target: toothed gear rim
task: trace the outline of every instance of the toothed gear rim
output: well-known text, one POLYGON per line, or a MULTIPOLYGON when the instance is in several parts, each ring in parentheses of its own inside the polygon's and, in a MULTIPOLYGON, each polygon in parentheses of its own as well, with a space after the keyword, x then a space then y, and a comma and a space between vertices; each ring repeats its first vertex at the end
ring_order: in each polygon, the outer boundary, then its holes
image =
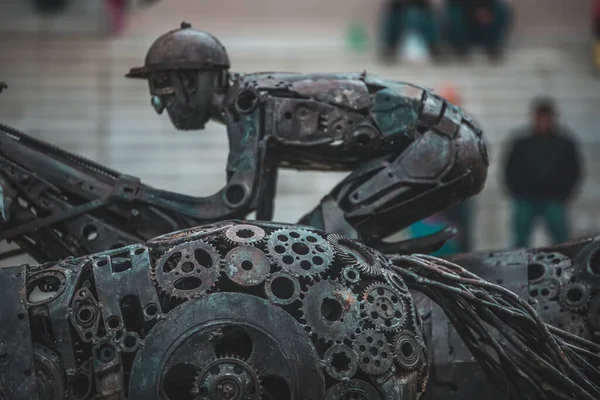
POLYGON ((241 359, 234 357, 224 357, 211 362, 201 371, 196 379, 196 384, 192 394, 196 395, 195 400, 259 400, 261 397, 260 381, 258 375, 252 367, 241 359))
POLYGON ((382 274, 384 270, 380 260, 379 254, 374 250, 354 240, 335 234, 328 234, 327 239, 333 246, 336 256, 342 261, 356 268, 362 273, 369 276, 374 276, 382 274))
POLYGON ((388 371, 393 366, 393 358, 386 338, 382 333, 370 330, 361 333, 357 338, 353 346, 354 351, 357 352, 359 368, 366 373, 372 375, 381 375, 388 371))
POLYGON ((273 303, 281 305, 289 305, 300 298, 301 288, 297 278, 286 272, 278 272, 271 275, 265 284, 264 288, 266 297, 273 303))
POLYGON ((168 233, 154 238, 146 242, 147 245, 152 248, 160 248, 158 247, 169 248, 187 242, 200 239, 205 239, 210 236, 220 233, 235 223, 231 221, 226 222, 218 222, 213 224, 209 224, 168 233))
POLYGON ((304 296, 302 307, 303 317, 312 334, 318 338, 327 341, 340 341, 351 336, 358 329, 360 320, 360 309, 357 297, 351 290, 339 282, 330 280, 324 280, 315 283, 309 287, 304 296))
POLYGON ((267 243, 268 254, 272 262, 278 265, 282 270, 290 273, 295 276, 314 276, 327 270, 333 261, 333 250, 327 241, 320 237, 317 233, 301 229, 281 229, 272 233, 267 243))
POLYGON ((354 376, 358 369, 357 354, 349 347, 342 344, 335 344, 326 351, 324 356, 325 370, 331 377, 337 380, 345 380, 354 376))
POLYGON ((261 228, 255 225, 243 224, 239 225, 234 225, 230 227, 224 231, 224 236, 227 242, 233 245, 256 245, 264 240, 266 236, 266 232, 261 228))
POLYGON ((422 366, 424 356, 420 342, 412 332, 408 331, 401 331, 396 336, 394 340, 393 351, 395 360, 400 367, 406 370, 415 370, 422 366))
POLYGON ((65 374, 60 357, 55 353, 46 347, 38 344, 33 344, 33 354, 35 365, 37 380, 37 384, 41 394, 43 392, 43 399, 50 400, 59 400, 64 399, 66 390, 65 385, 65 374))
POLYGON ((172 384, 180 384, 183 375, 192 377, 186 393, 193 391, 194 379, 208 364, 220 356, 237 357, 252 367, 262 382, 262 393, 265 398, 279 398, 267 384, 267 380, 285 382, 293 399, 322 399, 325 395, 325 380, 320 358, 313 344, 298 322, 284 310, 257 296, 247 294, 218 292, 183 303, 172 310, 152 328, 144 339, 144 345, 137 353, 132 365, 129 382, 129 400, 162 400, 172 384))
POLYGON ((560 304, 567 309, 577 311, 583 310, 587 306, 589 301, 591 300, 590 295, 590 291, 589 287, 581 283, 572 283, 563 287, 561 293, 559 300, 560 304))
POLYGON ((354 379, 346 382, 341 382, 330 388, 325 397, 325 400, 381 400, 381 397, 376 389, 368 383, 361 380, 354 379))
POLYGON ((261 284, 269 275, 271 266, 269 260, 262 250, 255 247, 242 245, 234 248, 228 252, 223 261, 223 270, 226 276, 232 281, 241 286, 255 286, 261 284))
POLYGON ((404 326, 406 320, 406 316, 410 310, 409 305, 402 294, 387 284, 379 283, 375 283, 370 285, 366 288, 362 297, 363 301, 360 306, 363 310, 363 315, 378 328, 388 331, 397 330, 404 326))
POLYGON ((218 251, 209 244, 201 240, 187 242, 174 247, 163 255, 157 262, 155 268, 152 272, 152 277, 159 289, 165 294, 174 298, 189 299, 205 294, 218 280, 220 271, 220 261, 218 251))

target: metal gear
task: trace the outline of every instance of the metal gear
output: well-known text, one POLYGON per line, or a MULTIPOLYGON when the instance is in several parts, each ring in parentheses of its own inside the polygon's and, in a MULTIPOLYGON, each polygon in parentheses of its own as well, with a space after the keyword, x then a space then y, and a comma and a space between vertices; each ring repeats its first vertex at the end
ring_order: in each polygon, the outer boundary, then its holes
POLYGON ((534 298, 538 301, 548 301, 555 298, 559 293, 560 287, 560 283, 555 279, 549 279, 545 280, 538 284, 530 284, 528 288, 530 297, 534 298))
POLYGON ((358 301, 355 294, 348 288, 339 282, 327 279, 317 282, 310 286, 304 296, 302 307, 303 317, 311 332, 318 338, 327 342, 334 341, 340 341, 355 333, 359 326, 360 318, 360 309, 358 301))
POLYGON ((561 293, 559 299, 559 303, 565 308, 574 311, 580 311, 584 310, 587 306, 591 298, 590 290, 588 286, 582 283, 575 282, 568 284, 562 288, 561 293))
POLYGON ((403 293, 407 293, 410 291, 409 290, 406 284, 401 276, 393 270, 389 269, 390 270, 385 270, 384 275, 385 278, 388 283, 394 288, 399 291, 403 293))
POLYGON ((162 293, 174 298, 185 299, 194 298, 206 293, 217 281, 220 273, 220 263, 218 251, 209 244, 201 240, 183 243, 173 248, 160 257, 151 273, 151 278, 162 293))
POLYGON ((356 268, 352 267, 347 267, 342 270, 341 277, 341 281, 345 283, 354 284, 358 283, 360 280, 360 273, 356 268))
POLYGON ((301 292, 300 285, 297 278, 286 272, 278 272, 271 275, 267 280, 264 287, 266 296, 272 303, 280 305, 288 305, 299 299, 301 292))
POLYGON ((242 245, 252 245, 256 246, 264 240, 266 236, 266 232, 262 228, 255 225, 245 224, 241 224, 237 225, 234 225, 230 227, 223 232, 223 236, 226 242, 233 246, 242 245))
POLYGON ((65 398, 66 391, 65 380, 65 372, 60 357, 55 353, 46 347, 38 344, 33 344, 33 354, 36 370, 37 381, 41 400, 60 400, 65 398))
POLYGON ((273 263, 278 265, 282 270, 290 273, 295 276, 314 276, 327 270, 333 261, 333 250, 327 241, 322 238, 316 233, 302 229, 287 228, 278 230, 272 233, 267 243, 267 249, 269 257, 273 263))
POLYGON ((160 248, 158 247, 169 248, 187 242, 200 239, 205 239, 210 236, 217 235, 221 233, 230 226, 234 225, 234 221, 228 221, 224 222, 218 222, 214 223, 168 233, 154 238, 146 242, 147 245, 152 248, 160 248))
POLYGON ((354 267, 367 276, 375 276, 380 275, 385 271, 381 261, 380 254, 374 250, 354 240, 335 234, 328 234, 327 239, 331 244, 334 249, 335 254, 340 260, 346 264, 354 267))
POLYGON ((415 370, 422 366, 424 359, 423 347, 421 342, 413 332, 406 330, 402 330, 394 337, 393 351, 394 359, 399 366, 403 369, 409 371, 415 370))
POLYGON ((232 281, 241 286, 256 286, 263 282, 269 275, 271 266, 269 260, 262 250, 255 247, 243 245, 234 248, 228 252, 223 261, 223 269, 227 277, 232 281))
POLYGON ((358 362, 356 353, 348 346, 341 344, 335 344, 326 350, 323 361, 325 365, 325 370, 333 379, 340 380, 345 380, 350 378, 355 375, 358 369, 358 362))
POLYGON ((381 397, 376 389, 368 383, 361 380, 354 379, 347 381, 338 383, 331 387, 326 394, 325 400, 381 400, 381 397))
POLYGON ((362 299, 361 307, 363 316, 367 317, 369 322, 373 323, 375 327, 387 331, 393 331, 401 329, 406 321, 406 317, 410 312, 410 303, 406 302, 405 297, 391 286, 383 283, 375 283, 368 286, 365 290, 362 299))
POLYGON ((372 375, 381 375, 388 371, 393 366, 393 357, 386 338, 384 334, 373 330, 367 330, 359 334, 353 346, 354 351, 357 352, 359 368, 366 373, 372 375))
POLYGON ((192 394, 196 396, 195 399, 200 400, 261 400, 261 391, 260 380, 255 370, 247 363, 241 359, 231 356, 216 359, 208 363, 198 375, 196 379, 192 394))

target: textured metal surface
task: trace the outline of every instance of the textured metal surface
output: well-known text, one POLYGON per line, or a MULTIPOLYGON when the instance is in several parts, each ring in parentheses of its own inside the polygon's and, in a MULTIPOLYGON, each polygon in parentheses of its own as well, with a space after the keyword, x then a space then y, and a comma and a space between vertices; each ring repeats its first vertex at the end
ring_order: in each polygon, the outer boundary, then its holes
POLYGON ((426 350, 419 321, 412 312, 412 299, 408 292, 400 293, 383 283, 393 272, 387 275, 373 274, 358 282, 341 282, 342 271, 350 266, 339 252, 335 254, 324 232, 306 227, 298 228, 283 224, 225 221, 218 230, 214 225, 176 233, 152 240, 152 246, 138 244, 54 263, 0 269, 2 305, 0 332, 0 388, 3 400, 37 399, 51 400, 68 399, 151 399, 293 400, 344 399, 351 395, 366 400, 413 400, 422 393, 429 365, 423 359, 426 350), (267 243, 273 237, 281 236, 282 231, 288 232, 291 245, 316 243, 331 255, 330 264, 308 276, 296 272, 304 267, 300 264, 292 268, 283 260, 267 258, 267 243), (374 321, 370 314, 362 311, 371 309, 374 286, 387 289, 381 296, 404 306, 394 311, 395 323, 383 332, 373 331, 374 321), (413 363, 407 363, 394 349, 400 336, 412 338, 413 363), (258 273, 247 278, 228 274, 241 257, 252 260, 253 266, 241 265, 246 272, 258 267, 258 273), (261 240, 252 243, 230 240, 234 232, 244 235, 259 234, 261 240), (171 280, 157 279, 159 271, 173 275, 171 280))
MULTIPOLYGON (((585 339, 600 343, 600 321, 597 316, 600 305, 600 287, 598 263, 600 247, 598 238, 587 238, 548 248, 464 254, 451 257, 450 260, 468 269, 490 282, 501 285, 527 300, 546 323, 585 339)), ((488 381, 469 350, 440 307, 422 294, 412 293, 425 326, 426 338, 432 362, 432 371, 426 397, 431 400, 476 399, 483 391, 490 400, 503 399, 504 395, 496 390, 488 381)))

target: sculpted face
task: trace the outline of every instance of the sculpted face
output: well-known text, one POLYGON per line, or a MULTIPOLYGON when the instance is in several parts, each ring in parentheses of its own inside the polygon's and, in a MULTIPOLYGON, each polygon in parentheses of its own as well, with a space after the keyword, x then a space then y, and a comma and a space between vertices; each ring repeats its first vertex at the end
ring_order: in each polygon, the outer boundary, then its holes
POLYGON ((181 71, 159 71, 149 74, 148 79, 151 97, 151 104, 157 113, 161 114, 166 110, 174 127, 179 130, 196 130, 203 129, 210 118, 211 100, 214 92, 215 82, 215 72, 210 70, 183 70, 181 71))

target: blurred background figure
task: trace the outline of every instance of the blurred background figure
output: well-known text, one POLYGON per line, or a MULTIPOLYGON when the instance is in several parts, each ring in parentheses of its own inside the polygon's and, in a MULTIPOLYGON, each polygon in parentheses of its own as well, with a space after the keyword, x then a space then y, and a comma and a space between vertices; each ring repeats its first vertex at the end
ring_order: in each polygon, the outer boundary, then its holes
POLYGON ((512 21, 512 7, 506 0, 446 0, 446 20, 449 42, 456 53, 461 56, 467 56, 474 45, 482 45, 492 59, 497 59, 501 56, 512 21))
POLYGON ((540 98, 533 101, 531 126, 516 138, 509 152, 504 172, 506 185, 511 195, 514 209, 512 228, 515 247, 528 247, 534 223, 540 216, 544 221, 553 243, 565 242, 570 237, 567 205, 573 198, 575 190, 581 179, 581 161, 575 140, 567 131, 558 125, 558 113, 553 100, 549 98, 540 98))
POLYGON ((37 11, 42 14, 50 15, 59 13, 65 10, 70 0, 33 0, 33 3, 36 10, 37 11))
POLYGON ((125 31, 126 27, 127 16, 128 8, 128 0, 104 0, 108 16, 108 20, 110 31, 113 35, 120 35, 125 31))
POLYGON ((386 62, 394 61, 402 45, 408 42, 408 48, 412 53, 412 47, 424 47, 429 57, 435 59, 439 53, 440 42, 438 22, 434 13, 431 0, 386 0, 383 4, 380 17, 381 59, 386 62))
MULTIPOLYGON (((469 199, 450 208, 412 225, 409 229, 412 237, 418 237, 434 233, 446 227, 453 227, 458 230, 458 234, 437 251, 434 255, 441 256, 471 251, 472 248, 471 235, 472 222, 474 215, 473 199, 469 199)), ((444 82, 436 92, 440 96, 454 104, 463 107, 463 102, 458 88, 452 82, 444 82)))

